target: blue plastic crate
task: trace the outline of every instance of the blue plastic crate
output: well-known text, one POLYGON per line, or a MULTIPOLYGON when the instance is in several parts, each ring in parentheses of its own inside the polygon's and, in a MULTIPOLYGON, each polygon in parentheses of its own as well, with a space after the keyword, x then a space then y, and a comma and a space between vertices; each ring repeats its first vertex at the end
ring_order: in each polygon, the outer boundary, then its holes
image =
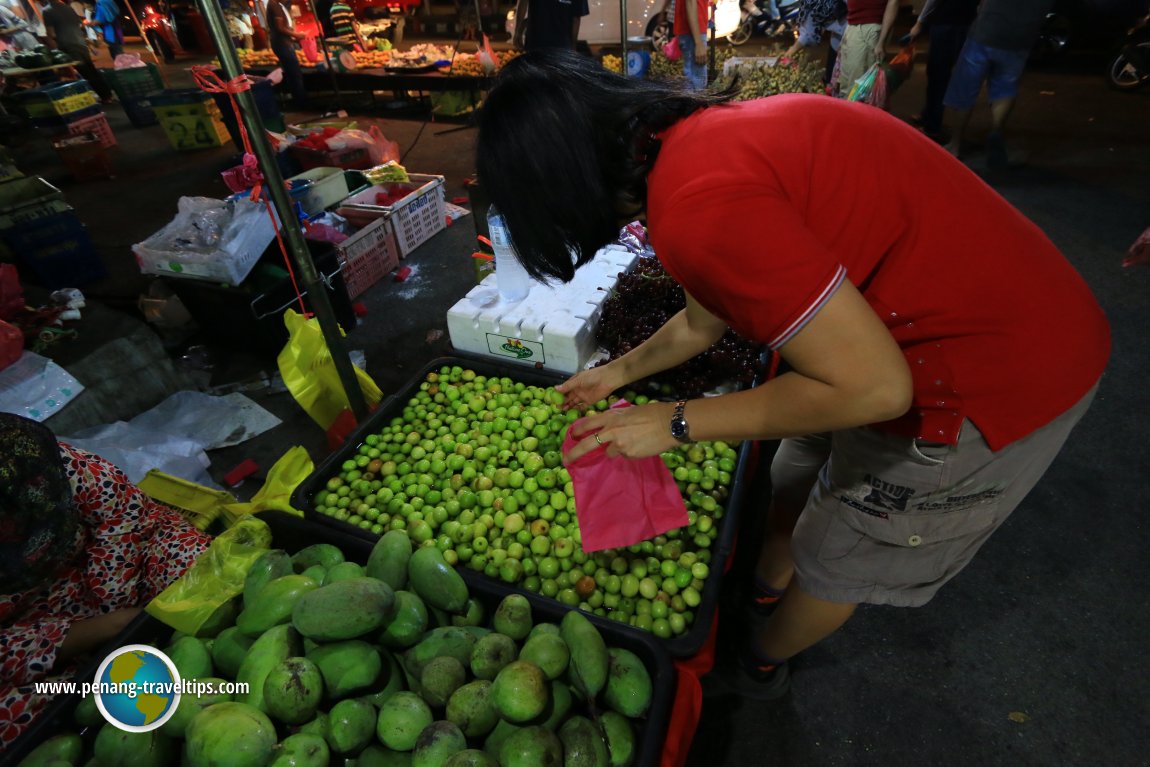
POLYGON ((4 241, 15 256, 23 274, 31 274, 37 283, 50 290, 68 287, 79 287, 107 276, 107 271, 91 240, 86 228, 73 211, 66 211, 16 226, 4 232, 4 241))

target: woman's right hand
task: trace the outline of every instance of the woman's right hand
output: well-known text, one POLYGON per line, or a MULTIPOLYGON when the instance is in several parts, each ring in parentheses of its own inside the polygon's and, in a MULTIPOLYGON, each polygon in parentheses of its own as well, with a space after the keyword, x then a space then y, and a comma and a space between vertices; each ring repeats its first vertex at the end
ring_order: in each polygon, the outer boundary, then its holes
POLYGON ((605 365, 581 371, 562 383, 555 386, 556 390, 564 394, 563 409, 587 409, 613 392, 617 386, 613 383, 608 369, 610 365, 605 365))

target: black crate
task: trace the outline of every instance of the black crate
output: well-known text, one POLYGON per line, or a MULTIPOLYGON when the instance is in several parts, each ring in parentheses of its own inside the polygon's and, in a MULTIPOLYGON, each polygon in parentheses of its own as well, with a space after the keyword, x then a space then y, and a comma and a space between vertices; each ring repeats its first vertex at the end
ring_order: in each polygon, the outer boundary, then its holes
MULTIPOLYGON (((620 631, 621 624, 593 616, 587 616, 599 630, 608 646, 626 649, 636 654, 650 673, 653 685, 652 704, 643 721, 632 720, 636 727, 638 749, 634 767, 654 767, 660 764, 668 725, 676 694, 677 676, 670 657, 652 636, 620 631)), ((259 515, 271 528, 274 547, 293 553, 313 543, 330 543, 341 549, 348 560, 365 564, 373 545, 362 538, 331 529, 318 529, 314 524, 279 511, 266 511, 259 515)), ((35 720, 26 733, 3 753, 3 764, 17 764, 42 742, 62 732, 79 732, 86 742, 89 754, 99 727, 77 730, 73 716, 81 697, 73 695, 59 697, 35 720)), ((172 636, 172 628, 143 613, 117 637, 98 652, 73 678, 77 683, 92 682, 104 658, 118 648, 132 644, 143 644, 163 648, 172 636)), ((481 600, 490 616, 501 599, 512 593, 522 593, 530 601, 535 622, 560 622, 567 609, 560 604, 479 576, 472 577, 463 572, 472 597, 481 600)), ((281 739, 290 733, 281 732, 281 739)))
MULTIPOLYGON (((338 474, 342 463, 355 455, 368 436, 379 431, 389 420, 402 411, 428 374, 442 367, 458 365, 489 377, 505 377, 527 384, 552 386, 564 380, 564 376, 498 361, 488 357, 461 356, 440 358, 430 362, 404 386, 380 404, 374 413, 366 420, 297 487, 291 498, 291 506, 304 512, 306 519, 353 536, 374 542, 379 536, 349 523, 315 512, 314 497, 325 487, 327 480, 338 474)), ((659 641, 674 657, 686 657, 696 654, 707 641, 718 604, 724 564, 733 548, 738 525, 737 519, 748 489, 750 465, 754 451, 750 441, 741 446, 724 515, 719 524, 719 535, 714 544, 710 569, 692 625, 681 636, 659 641)), ((623 630, 645 636, 655 636, 643 630, 615 621, 623 630)), ((493 580, 462 566, 461 571, 485 580, 493 580)), ((558 601, 539 595, 542 600, 559 605, 558 601)))
POLYGON ((3 232, 2 240, 15 256, 23 274, 42 286, 52 290, 68 287, 80 287, 106 277, 107 270, 93 244, 86 228, 73 211, 67 210, 21 223, 3 232))
POLYGON ((120 102, 123 109, 131 124, 135 127, 147 127, 159 124, 159 119, 152 107, 150 100, 146 97, 141 98, 123 98, 120 102))
MULTIPOLYGON (((265 257, 256 271, 237 287, 204 280, 166 277, 165 282, 171 287, 207 338, 220 345, 274 358, 282 349, 289 337, 282 316, 287 308, 301 311, 291 280, 285 277, 271 281, 261 280, 259 272, 275 262, 275 256, 279 256, 278 246, 274 241, 268 250, 275 253, 265 257)), ((345 330, 353 329, 357 321, 336 254, 329 244, 309 242, 317 270, 325 282, 328 296, 338 321, 345 330)), ((307 308, 307 291, 300 285, 307 308)))

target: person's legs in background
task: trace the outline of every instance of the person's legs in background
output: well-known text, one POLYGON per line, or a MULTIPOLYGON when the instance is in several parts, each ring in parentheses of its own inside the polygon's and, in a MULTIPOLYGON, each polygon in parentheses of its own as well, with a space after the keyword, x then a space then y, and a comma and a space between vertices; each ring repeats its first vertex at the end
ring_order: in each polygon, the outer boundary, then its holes
POLYGON ((837 85, 838 91, 836 95, 846 98, 857 80, 862 77, 876 60, 874 51, 881 33, 881 24, 864 24, 862 25, 847 25, 843 34, 839 54, 840 60, 839 64, 840 74, 837 85))
POLYGON ((946 147, 949 152, 957 157, 961 157, 962 141, 981 88, 990 68, 989 50, 968 36, 955 65, 943 101, 945 107, 953 111, 956 119, 953 126, 950 140, 946 147))
POLYGON ((303 83, 302 71, 293 45, 285 41, 276 40, 271 46, 279 61, 284 75, 284 81, 292 96, 292 104, 294 108, 300 109, 306 108, 308 101, 306 90, 303 83))
POLYGON ((103 103, 107 103, 113 99, 113 92, 93 62, 86 47, 82 48, 74 48, 70 47, 62 50, 76 61, 75 68, 80 75, 84 78, 103 103))
POLYGON ((698 65, 695 61, 695 53, 696 43, 692 35, 688 34, 678 35, 679 44, 684 65, 684 75, 691 90, 704 90, 707 86, 708 76, 706 63, 698 65))
POLYGON ((937 140, 941 137, 944 108, 943 101, 951 78, 951 74, 962 50, 969 27, 965 25, 934 25, 930 27, 927 66, 927 82, 925 102, 922 114, 922 126, 925 134, 937 140))
POLYGON ((992 61, 987 82, 987 89, 991 112, 991 132, 987 138, 988 166, 995 168, 1002 168, 1008 166, 1008 156, 1004 136, 1005 127, 1014 105, 1018 91, 1018 87, 1028 56, 1028 51, 1008 51, 991 49, 992 61))

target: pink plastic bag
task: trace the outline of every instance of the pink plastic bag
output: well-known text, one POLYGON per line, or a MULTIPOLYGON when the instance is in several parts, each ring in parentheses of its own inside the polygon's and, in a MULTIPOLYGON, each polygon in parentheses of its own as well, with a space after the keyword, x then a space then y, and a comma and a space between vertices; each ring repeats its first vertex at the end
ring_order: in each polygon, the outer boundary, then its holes
POLYGON ((662 50, 665 56, 671 61, 678 61, 681 57, 681 48, 677 37, 672 37, 669 42, 665 43, 662 50))
MULTIPOLYGON (((587 552, 630 546, 689 523, 686 506, 670 471, 658 455, 642 459, 608 458, 604 448, 597 448, 567 467, 573 482, 582 548, 587 552)), ((576 443, 569 431, 561 450, 565 453, 576 443)), ((621 400, 611 407, 630 407, 629 403, 621 400)))

